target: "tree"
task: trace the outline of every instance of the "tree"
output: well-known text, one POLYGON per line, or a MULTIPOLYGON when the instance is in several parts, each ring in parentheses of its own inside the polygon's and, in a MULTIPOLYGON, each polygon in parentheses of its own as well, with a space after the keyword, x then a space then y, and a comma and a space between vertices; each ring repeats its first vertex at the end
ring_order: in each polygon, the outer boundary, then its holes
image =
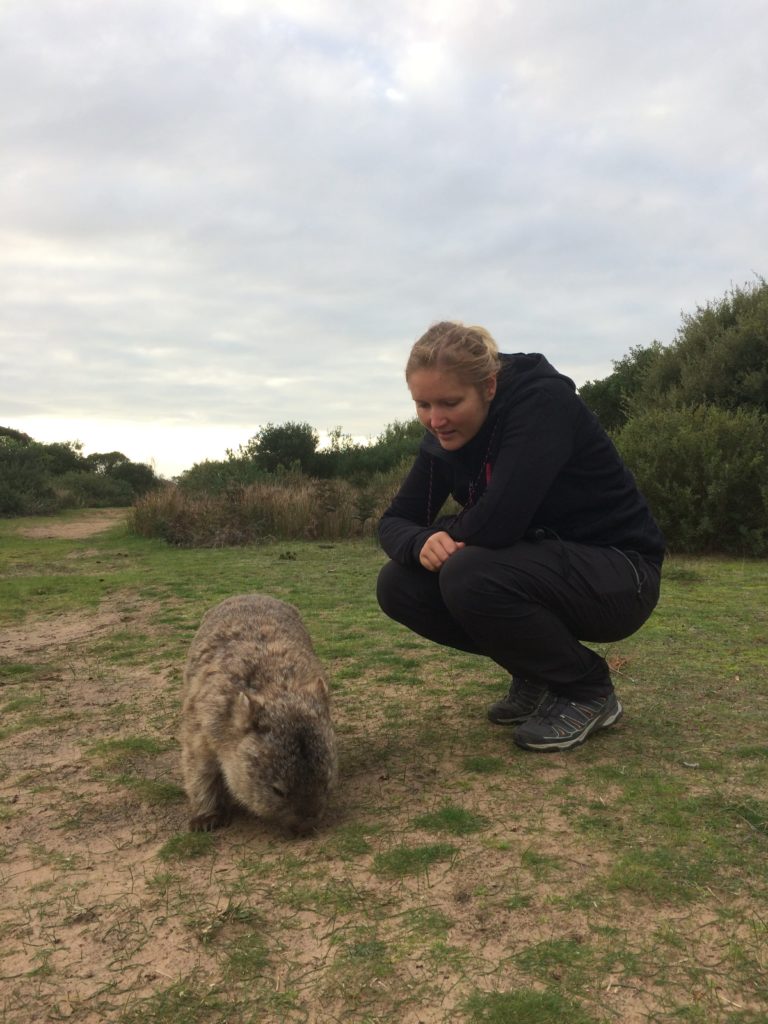
POLYGON ((115 451, 107 453, 93 453, 85 458, 89 470, 99 476, 122 482, 128 485, 133 496, 140 496, 159 485, 159 481, 153 468, 145 463, 135 463, 121 452, 115 451))
POLYGON ((413 458, 424 435, 424 428, 415 417, 412 421, 391 423, 371 444, 357 444, 338 427, 331 431, 329 447, 316 453, 315 472, 322 477, 340 477, 362 485, 375 474, 389 471, 407 459, 413 458))
POLYGON ((120 452, 102 453, 84 457, 81 442, 55 442, 46 444, 34 441, 26 435, 11 428, 0 428, 0 515, 23 515, 47 513, 66 507, 101 507, 111 505, 128 505, 137 497, 158 486, 160 482, 149 465, 132 462, 120 452))
POLYGON ((721 299, 698 307, 695 314, 682 314, 682 323, 673 342, 665 347, 655 340, 649 347, 635 346, 621 360, 615 361, 613 373, 604 379, 586 382, 580 389, 581 397, 609 431, 622 428, 630 418, 653 408, 661 409, 710 405, 733 411, 748 407, 768 414, 768 282, 759 277, 755 283, 733 288, 721 299))
POLYGON ((0 434, 0 515, 7 516, 42 514, 54 511, 57 506, 57 497, 50 484, 49 462, 45 445, 15 436, 16 431, 0 434))
POLYGON ((50 442, 41 446, 44 450, 47 469, 51 476, 58 476, 66 472, 81 471, 87 468, 87 462, 82 453, 83 444, 79 441, 50 442))
POLYGON ((145 463, 137 463, 127 459, 123 462, 116 464, 107 474, 108 478, 122 482, 128 485, 133 496, 138 497, 159 486, 160 482, 153 468, 145 463))
POLYGON ((0 437, 7 437, 26 445, 32 443, 32 438, 27 434, 14 428, 8 427, 0 427, 0 437))
POLYGON ((280 465, 287 470, 297 463, 305 473, 312 470, 319 437, 318 433, 307 423, 287 422, 281 425, 275 425, 270 422, 260 429, 245 445, 241 445, 236 454, 228 450, 228 456, 232 459, 249 459, 255 461, 260 468, 270 472, 276 471, 280 465))
POLYGON ((768 414, 768 282, 761 278, 754 284, 733 288, 720 300, 698 308, 694 315, 684 315, 674 343, 659 351, 658 356, 648 368, 630 403, 633 414, 652 408, 696 407, 702 405, 712 405, 733 411, 749 407, 768 414))
POLYGON ((104 474, 109 474, 117 467, 129 462, 130 460, 123 453, 116 451, 108 453, 92 453, 86 457, 86 461, 90 469, 97 473, 104 474))
POLYGON ((631 400, 641 388, 650 369, 662 353, 663 349, 659 342, 655 341, 648 348, 639 345, 631 347, 628 354, 618 361, 613 361, 614 371, 605 379, 594 381, 588 381, 579 388, 580 395, 587 405, 597 416, 604 428, 609 431, 617 430, 625 424, 629 416, 628 410, 631 400))

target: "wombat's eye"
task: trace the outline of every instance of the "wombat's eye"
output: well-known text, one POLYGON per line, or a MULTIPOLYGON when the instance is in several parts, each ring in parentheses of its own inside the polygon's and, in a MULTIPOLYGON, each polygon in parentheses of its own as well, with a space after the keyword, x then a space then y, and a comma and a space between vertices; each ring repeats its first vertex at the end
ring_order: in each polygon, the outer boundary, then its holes
POLYGON ((285 798, 286 794, 285 790, 280 786, 274 783, 271 788, 274 794, 281 798, 285 798))

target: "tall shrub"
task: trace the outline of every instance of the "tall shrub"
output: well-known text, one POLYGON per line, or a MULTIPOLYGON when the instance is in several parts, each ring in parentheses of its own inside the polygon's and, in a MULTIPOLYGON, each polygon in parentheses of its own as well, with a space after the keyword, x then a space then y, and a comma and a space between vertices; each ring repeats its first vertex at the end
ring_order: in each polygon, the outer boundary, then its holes
POLYGON ((69 471, 53 478, 52 483, 61 508, 76 508, 123 507, 131 505, 136 495, 127 481, 87 471, 69 471))
POLYGON ((756 283, 734 288, 721 299, 698 308, 695 314, 685 314, 674 342, 658 351, 641 378, 639 387, 630 397, 631 412, 638 414, 651 407, 714 405, 730 411, 748 407, 768 414, 768 283, 760 278, 756 283))
POLYGON ((619 430, 628 420, 630 402, 641 388, 651 368, 664 351, 660 343, 655 341, 648 348, 639 345, 631 347, 629 353, 621 359, 613 361, 613 372, 606 378, 594 381, 588 381, 579 387, 579 394, 586 404, 597 416, 604 428, 609 431, 619 430))
POLYGON ((272 540, 337 540, 372 532, 372 526, 364 522, 354 488, 345 481, 321 481, 293 472, 275 475, 272 480, 259 482, 219 494, 200 493, 192 494, 172 485, 145 495, 136 502, 129 518, 129 529, 142 536, 159 537, 176 546, 205 547, 230 546, 272 540))
POLYGON ((179 488, 189 495, 210 494, 217 495, 241 488, 267 476, 254 460, 230 454, 228 460, 204 460, 181 473, 177 480, 179 488))
POLYGON ((738 553, 759 556, 768 555, 768 417, 755 410, 727 410, 713 406, 650 409, 633 417, 615 438, 617 446, 634 473, 658 520, 673 551, 738 553))
POLYGON ((56 511, 60 506, 59 500, 51 485, 51 478, 49 470, 49 458, 46 446, 30 440, 24 440, 5 431, 0 437, 0 516, 11 516, 46 514, 56 511))

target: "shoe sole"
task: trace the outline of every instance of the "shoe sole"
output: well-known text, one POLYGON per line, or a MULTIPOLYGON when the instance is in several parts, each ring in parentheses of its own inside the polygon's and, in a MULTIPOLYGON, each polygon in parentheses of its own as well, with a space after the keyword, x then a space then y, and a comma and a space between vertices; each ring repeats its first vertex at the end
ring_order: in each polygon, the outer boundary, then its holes
POLYGON ((612 726, 623 716, 623 706, 617 702, 617 708, 613 714, 603 721, 597 720, 589 726, 577 737, 571 739, 557 740, 553 742, 533 743, 513 737, 517 745, 524 749, 542 752, 568 750, 583 744, 594 732, 612 726))

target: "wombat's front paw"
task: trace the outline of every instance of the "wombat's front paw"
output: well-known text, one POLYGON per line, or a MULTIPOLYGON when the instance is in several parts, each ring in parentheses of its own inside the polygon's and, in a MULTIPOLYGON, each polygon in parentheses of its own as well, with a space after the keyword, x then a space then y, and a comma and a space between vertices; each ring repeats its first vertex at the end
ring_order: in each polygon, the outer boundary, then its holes
POLYGON ((193 816, 190 820, 189 825, 190 832, 210 832, 220 827, 226 827, 230 822, 230 814, 220 811, 215 811, 210 813, 193 816))

